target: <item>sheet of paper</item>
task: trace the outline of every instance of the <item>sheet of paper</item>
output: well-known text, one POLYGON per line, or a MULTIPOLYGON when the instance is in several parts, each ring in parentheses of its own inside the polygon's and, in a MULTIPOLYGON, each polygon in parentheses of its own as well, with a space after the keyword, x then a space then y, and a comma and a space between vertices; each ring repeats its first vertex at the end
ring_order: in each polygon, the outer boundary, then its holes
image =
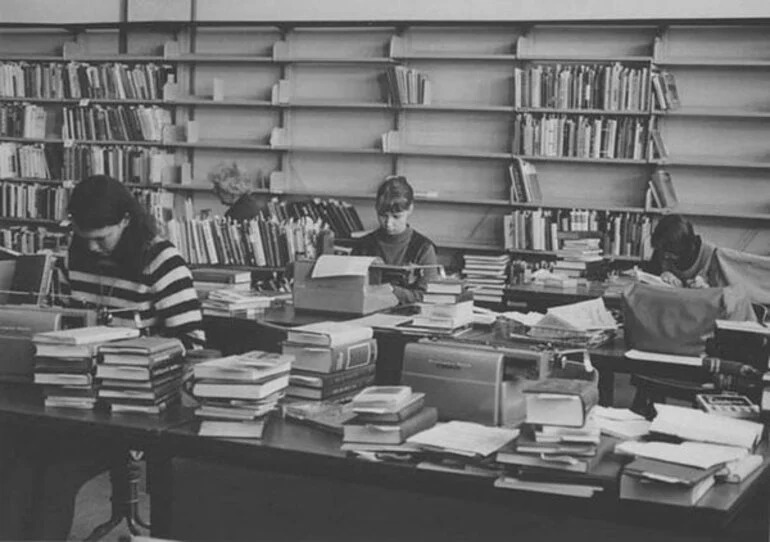
POLYGON ((345 321, 351 325, 362 326, 376 328, 392 328, 412 321, 413 316, 382 313, 374 313, 363 317, 345 321))
POLYGON ((311 278, 318 278, 342 276, 367 276, 370 265, 377 259, 373 257, 360 256, 321 255, 317 260, 314 266, 311 274, 311 278))
POLYGON ((510 311, 502 313, 502 316, 528 326, 533 326, 537 324, 544 316, 544 314, 536 312, 531 311, 527 313, 523 313, 516 311, 510 311))
POLYGON ((640 361, 646 361, 671 364, 678 365, 691 366, 702 367, 702 357, 698 356, 686 356, 649 352, 634 349, 626 351, 625 356, 630 359, 640 361))
POLYGON ((751 449, 761 437, 763 430, 763 424, 747 420, 737 419, 711 414, 696 409, 672 405, 655 403, 657 415, 651 426, 651 431, 671 435, 690 440, 735 446, 751 449))
POLYGON ((597 405, 591 410, 591 417, 595 419, 599 418, 617 421, 633 421, 644 420, 645 418, 627 408, 606 407, 597 405))
POLYGON ((644 419, 640 420, 615 420, 603 418, 598 418, 596 422, 600 430, 603 434, 622 439, 628 439, 633 440, 649 434, 651 422, 644 419))
POLYGON ((716 320, 716 325, 718 329, 741 331, 765 335, 770 335, 770 329, 759 322, 745 321, 716 320))
POLYGON ((623 454, 644 457, 657 460, 704 469, 712 467, 719 464, 737 460, 748 454, 745 449, 737 447, 698 442, 687 442, 678 443, 625 441, 615 446, 615 452, 623 454))
POLYGON ((474 455, 487 456, 495 452, 519 436, 519 429, 491 427, 471 422, 457 421, 450 421, 435 426, 410 437, 406 442, 437 449, 443 449, 449 452, 467 455, 474 455))
POLYGON ((614 329, 618 326, 612 315, 606 308, 601 298, 593 299, 576 303, 549 308, 548 313, 558 317, 570 324, 576 329, 585 331, 589 330, 614 329))

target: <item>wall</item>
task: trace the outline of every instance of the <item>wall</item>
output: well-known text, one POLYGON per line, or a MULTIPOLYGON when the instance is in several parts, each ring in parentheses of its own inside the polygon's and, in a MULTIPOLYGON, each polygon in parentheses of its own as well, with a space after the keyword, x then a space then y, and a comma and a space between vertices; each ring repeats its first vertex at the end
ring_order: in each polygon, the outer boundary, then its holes
MULTIPOLYGON (((770 17, 770 2, 766 0, 648 0, 641 2, 611 0, 336 0, 197 0, 197 11, 199 20, 337 20, 341 21, 362 20, 435 20, 460 21, 477 20, 578 20, 716 18, 753 18, 770 17)), ((78 23, 111 22, 120 20, 123 2, 128 1, 131 20, 174 19, 184 18, 189 12, 189 0, 0 0, 0 22, 57 23, 67 22, 78 23)))

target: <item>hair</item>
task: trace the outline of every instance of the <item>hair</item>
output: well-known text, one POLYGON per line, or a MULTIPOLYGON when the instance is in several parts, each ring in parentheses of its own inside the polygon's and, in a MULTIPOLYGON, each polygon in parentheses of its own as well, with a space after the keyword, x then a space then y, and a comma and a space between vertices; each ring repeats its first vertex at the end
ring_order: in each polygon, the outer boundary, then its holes
MULTIPOLYGON (((68 206, 68 213, 76 228, 80 230, 93 230, 119 224, 124 218, 128 218, 129 222, 122 234, 111 258, 131 276, 139 277, 145 264, 145 253, 158 232, 153 219, 125 185, 114 179, 105 175, 93 175, 79 182, 72 192, 68 206)), ((71 253, 83 255, 88 252, 85 244, 76 234, 71 247, 71 253)))
POLYGON ((378 214, 397 213, 410 209, 414 201, 414 191, 404 176, 388 176, 380 185, 377 191, 375 206, 378 214))
POLYGON ((686 254, 691 250, 696 238, 692 224, 680 215, 673 214, 665 216, 659 221, 652 234, 651 239, 651 244, 655 250, 662 250, 678 254, 686 254))

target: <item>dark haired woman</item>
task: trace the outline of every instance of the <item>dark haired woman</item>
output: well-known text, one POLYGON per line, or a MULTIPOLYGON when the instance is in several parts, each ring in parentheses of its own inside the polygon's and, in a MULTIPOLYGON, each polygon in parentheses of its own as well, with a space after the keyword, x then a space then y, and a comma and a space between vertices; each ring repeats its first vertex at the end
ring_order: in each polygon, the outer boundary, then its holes
MULTIPOLYGON (((107 176, 94 176, 81 181, 73 191, 68 208, 74 232, 65 279, 73 299, 98 308, 126 309, 124 318, 115 316, 113 325, 136 325, 153 333, 177 337, 189 348, 203 342, 202 319, 190 272, 180 254, 172 244, 157 237, 153 220, 124 185, 107 176)), ((112 462, 122 460, 128 450, 119 443, 85 438, 65 438, 59 434, 48 435, 36 430, 2 428, 0 440, 0 539, 38 539, 63 540, 67 538, 72 524, 76 496, 81 486, 94 476, 106 470, 112 462)))
MULTIPOLYGON (((400 176, 387 177, 378 189, 375 204, 379 225, 378 229, 362 238, 353 251, 353 255, 378 256, 388 265, 407 265, 411 264, 429 266, 438 264, 434 245, 428 238, 411 228, 407 220, 414 210, 414 191, 405 178, 400 176)), ((428 267, 420 270, 412 280, 403 273, 394 274, 388 277, 396 297, 402 305, 421 301, 428 281, 437 278, 437 269, 428 267)))
POLYGON ((651 240, 654 251, 651 263, 650 271, 661 275, 664 280, 675 286, 698 287, 719 287, 739 285, 745 289, 752 302, 765 305, 770 304, 770 257, 715 246, 703 240, 695 231, 691 223, 680 215, 667 215, 659 221, 653 232, 651 240))

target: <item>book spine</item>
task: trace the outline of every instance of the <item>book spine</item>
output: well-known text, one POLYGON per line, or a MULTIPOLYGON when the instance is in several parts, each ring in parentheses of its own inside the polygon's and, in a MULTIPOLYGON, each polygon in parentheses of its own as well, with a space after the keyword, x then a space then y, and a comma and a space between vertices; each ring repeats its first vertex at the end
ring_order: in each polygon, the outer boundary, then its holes
POLYGON ((365 366, 375 362, 377 355, 377 343, 375 339, 370 339, 368 341, 335 349, 332 349, 332 363, 331 372, 343 371, 349 369, 365 366))

